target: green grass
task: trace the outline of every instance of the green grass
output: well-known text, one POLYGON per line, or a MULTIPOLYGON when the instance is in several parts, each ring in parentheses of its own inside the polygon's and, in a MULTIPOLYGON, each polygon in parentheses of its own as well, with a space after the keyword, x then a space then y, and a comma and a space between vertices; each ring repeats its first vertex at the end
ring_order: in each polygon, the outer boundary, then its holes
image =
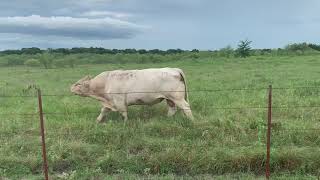
MULTIPOLYGON (((275 87, 320 86, 319 72, 320 56, 298 56, 296 57, 254 57, 243 59, 199 59, 195 61, 178 61, 169 63, 81 65, 73 69, 45 69, 25 67, 0 68, 0 95, 34 95, 33 85, 40 86, 43 94, 69 94, 69 88, 71 84, 87 74, 95 75, 105 70, 146 68, 153 67, 179 67, 186 73, 189 90, 210 89, 264 88, 265 90, 240 91, 190 92, 189 96, 195 119, 194 124, 187 120, 179 111, 175 117, 167 118, 165 103, 150 107, 138 106, 129 108, 129 120, 126 125, 118 113, 111 113, 107 125, 96 124, 95 120, 100 111, 100 104, 92 99, 75 96, 43 96, 44 111, 50 113, 65 113, 59 115, 49 114, 45 116, 46 136, 50 174, 54 178, 85 179, 92 177, 102 178, 108 176, 115 178, 133 179, 140 178, 171 179, 175 178, 224 179, 250 179, 263 178, 265 167, 265 159, 266 109, 214 109, 214 107, 266 107, 267 88, 270 83, 275 87)), ((315 179, 320 173, 320 131, 301 130, 297 131, 283 131, 287 129, 301 129, 320 128, 319 108, 299 108, 295 109, 274 109, 271 156, 272 177, 279 179, 315 179)), ((37 116, 0 115, 0 177, 37 179, 41 178, 41 150, 39 132, 39 121, 37 116)), ((320 105, 319 89, 288 89, 287 90, 273 89, 273 106, 313 106, 320 105)), ((15 113, 37 113, 37 99, 32 97, 24 98, 18 97, 0 98, 0 114, 15 113)))

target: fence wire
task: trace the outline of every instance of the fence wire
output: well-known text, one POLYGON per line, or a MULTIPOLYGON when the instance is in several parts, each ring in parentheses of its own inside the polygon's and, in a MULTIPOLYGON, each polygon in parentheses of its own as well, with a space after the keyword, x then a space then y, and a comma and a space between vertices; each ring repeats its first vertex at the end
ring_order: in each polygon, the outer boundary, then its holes
MULTIPOLYGON (((133 92, 125 92, 127 93, 119 92, 114 92, 104 93, 107 94, 113 95, 111 94, 125 94, 123 95, 131 94, 146 93, 144 94, 157 93, 166 93, 170 92, 179 93, 183 93, 187 92, 194 93, 206 92, 210 93, 215 92, 220 92, 227 91, 225 92, 236 91, 257 91, 268 90, 268 88, 262 87, 256 88, 241 88, 219 89, 203 89, 183 91, 162 91, 150 92, 146 91, 146 92, 141 91, 133 92)), ((252 109, 256 109, 267 110, 268 106, 243 106, 239 107, 231 106, 204 106, 206 107, 199 110, 233 110, 252 109)), ((72 111, 60 112, 48 112, 44 111, 44 115, 48 117, 53 116, 62 116, 79 115, 98 114, 101 112, 98 110, 93 112, 89 111, 81 112, 72 111)), ((39 116, 38 111, 33 113, 0 113, 0 119, 2 117, 6 118, 11 117, 22 116, 25 118, 35 118, 39 116)), ((272 109, 300 109, 298 108, 305 109, 320 108, 320 104, 318 105, 295 105, 289 104, 291 105, 279 106, 273 106, 272 109)), ((320 86, 301 86, 299 87, 273 87, 272 90, 287 90, 308 89, 320 89, 320 86)), ((302 128, 300 129, 297 128, 293 129, 272 129, 272 131, 278 132, 282 131, 286 132, 299 131, 320 131, 320 129, 312 128, 302 128)), ((37 96, 36 94, 32 95, 23 95, 15 94, 17 95, 4 94, 0 94, 0 98, 36 98, 37 96)), ((77 96, 74 94, 67 93, 65 94, 44 94, 41 96, 48 97, 62 97, 77 96)), ((179 111, 188 110, 192 110, 188 108, 186 109, 182 109, 178 108, 177 110, 179 111)), ((119 112, 128 112, 126 111, 116 111, 119 112)), ((264 128, 259 130, 265 130, 264 128)), ((193 108, 196 109, 198 108, 193 108)))
MULTIPOLYGON (((189 92, 187 93, 200 92, 214 92, 233 91, 255 91, 268 90, 268 88, 263 87, 260 87, 256 88, 243 88, 215 89, 201 89, 195 90, 179 91, 175 90, 161 91, 142 91, 122 92, 114 92, 102 93, 106 95, 109 94, 135 94, 146 93, 144 94, 153 93, 170 93, 168 92, 182 93, 189 92)), ((320 86, 303 86, 299 87, 274 87, 271 89, 276 90, 285 90, 304 89, 320 89, 320 86)), ((0 94, 0 98, 16 98, 20 97, 25 98, 29 97, 33 98, 38 96, 36 95, 19 95, 21 94, 12 95, 0 94)), ((52 96, 56 97, 61 96, 74 96, 76 95, 69 93, 65 93, 67 94, 44 94, 41 96, 48 96, 48 97, 52 96)))
MULTIPOLYGON (((199 110, 232 110, 251 109, 263 109, 267 110, 268 107, 261 106, 257 106, 237 107, 219 107, 215 106, 217 107, 202 108, 199 110)), ((42 114, 47 115, 64 115, 83 114, 99 114, 100 112, 98 109, 97 111, 91 112, 90 111, 80 112, 69 111, 63 112, 45 112, 42 114)), ((320 108, 320 105, 312 106, 302 106, 296 105, 298 106, 273 106, 272 109, 290 109, 309 108, 320 108)), ((37 112, 33 113, 0 113, 0 117, 3 116, 37 116, 40 114, 37 112)), ((194 110, 191 108, 177 108, 177 111, 190 110, 194 110)), ((122 111, 118 110, 114 111, 111 110, 107 112, 130 112, 128 111, 122 111)))

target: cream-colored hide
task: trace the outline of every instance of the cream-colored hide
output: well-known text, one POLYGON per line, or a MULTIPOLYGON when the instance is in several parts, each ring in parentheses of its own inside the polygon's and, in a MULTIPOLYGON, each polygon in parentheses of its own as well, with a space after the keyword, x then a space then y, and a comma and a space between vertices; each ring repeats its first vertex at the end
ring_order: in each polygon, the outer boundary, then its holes
POLYGON ((193 120, 192 112, 188 103, 188 96, 185 76, 182 70, 177 68, 152 68, 154 69, 131 70, 123 70, 107 71, 100 74, 93 78, 86 76, 71 86, 71 92, 78 95, 82 96, 95 98, 101 102, 103 106, 100 114, 97 119, 98 122, 103 122, 108 111, 117 111, 121 113, 125 121, 127 120, 127 110, 129 105, 152 105, 161 102, 162 100, 166 100, 168 105, 168 117, 173 115, 177 112, 177 107, 183 110, 184 114, 190 119, 193 120))

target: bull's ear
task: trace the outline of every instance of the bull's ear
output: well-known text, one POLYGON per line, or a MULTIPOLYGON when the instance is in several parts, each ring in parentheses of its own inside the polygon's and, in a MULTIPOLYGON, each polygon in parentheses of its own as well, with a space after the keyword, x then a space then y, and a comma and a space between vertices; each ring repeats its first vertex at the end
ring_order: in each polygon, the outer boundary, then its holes
POLYGON ((87 88, 91 87, 90 86, 90 82, 89 81, 85 81, 83 85, 87 88))
POLYGON ((91 80, 92 79, 90 75, 86 75, 88 76, 85 76, 85 80, 91 80))

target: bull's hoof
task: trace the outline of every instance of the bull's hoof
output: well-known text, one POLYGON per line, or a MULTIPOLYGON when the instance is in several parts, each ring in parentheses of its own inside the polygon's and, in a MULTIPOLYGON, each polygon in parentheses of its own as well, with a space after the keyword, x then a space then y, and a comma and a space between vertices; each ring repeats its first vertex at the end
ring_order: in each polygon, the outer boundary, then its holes
POLYGON ((98 119, 95 121, 99 124, 103 124, 107 122, 105 119, 100 119, 102 120, 98 119))

